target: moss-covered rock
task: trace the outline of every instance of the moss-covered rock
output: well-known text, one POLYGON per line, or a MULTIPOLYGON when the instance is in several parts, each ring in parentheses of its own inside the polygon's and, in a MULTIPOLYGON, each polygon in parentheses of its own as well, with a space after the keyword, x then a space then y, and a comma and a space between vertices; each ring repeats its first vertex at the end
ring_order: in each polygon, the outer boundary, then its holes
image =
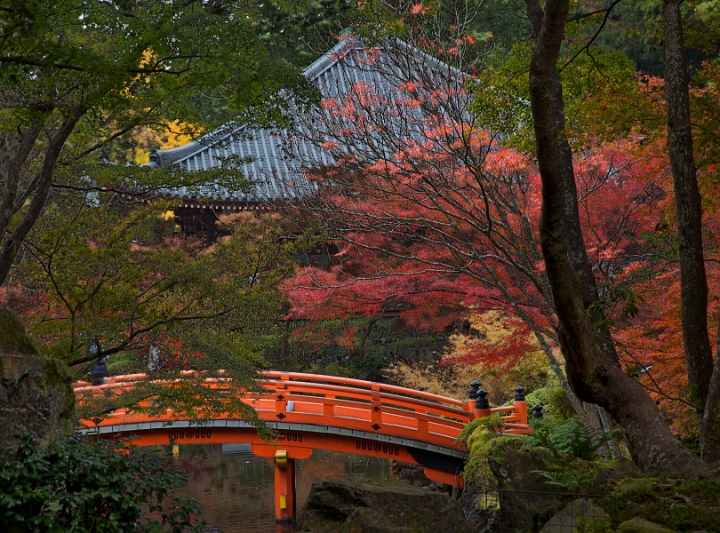
POLYGON ((5 308, 0 308, 0 354, 13 354, 20 355, 24 354, 33 355, 38 355, 37 349, 27 334, 22 323, 13 312, 5 308))
POLYGON ((37 350, 27 335, 21 322, 13 313, 5 309, 0 309, 0 419, 3 424, 3 431, 0 435, 0 460, 13 458, 19 444, 18 434, 29 432, 33 434, 37 443, 44 445, 63 438, 72 431, 73 425, 74 394, 69 370, 65 364, 59 360, 37 357, 37 350))
POLYGON ((619 533, 674 533, 672 530, 639 517, 634 518, 624 522, 619 525, 617 531, 619 533))
POLYGON ((504 453, 499 449, 500 445, 518 450, 525 438, 521 436, 503 436, 496 433, 486 425, 478 425, 467 439, 466 444, 470 453, 469 457, 462 474, 466 482, 479 483, 487 487, 497 487, 497 480, 488 462, 488 458, 491 453, 504 453))
POLYGON ((612 494, 616 509, 616 521, 621 522, 629 521, 635 518, 640 518, 674 531, 689 532, 704 531, 708 533, 720 533, 720 483, 712 479, 698 479, 690 481, 679 479, 636 478, 620 480, 616 483, 612 494))
POLYGON ((576 532, 580 526, 586 531, 591 527, 598 528, 603 526, 607 529, 610 529, 611 523, 611 519, 608 513, 591 500, 581 498, 574 500, 568 504, 560 511, 553 516, 543 527, 540 533, 564 533, 568 531, 576 532))
POLYGON ((3 423, 4 430, 0 436, 0 459, 6 459, 13 456, 20 442, 15 435, 30 432, 35 436, 35 440, 41 445, 58 440, 72 432, 73 425, 74 395, 69 370, 63 362, 57 360, 38 357, 13 355, 0 355, 0 419, 3 423))

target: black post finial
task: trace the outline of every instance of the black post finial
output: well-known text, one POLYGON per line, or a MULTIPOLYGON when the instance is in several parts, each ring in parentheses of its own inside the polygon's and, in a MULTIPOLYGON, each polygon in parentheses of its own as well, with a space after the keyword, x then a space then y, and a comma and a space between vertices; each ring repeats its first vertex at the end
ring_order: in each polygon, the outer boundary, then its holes
POLYGON ((488 393, 484 389, 480 389, 477 393, 477 396, 475 408, 477 410, 486 410, 490 409, 490 405, 487 396, 488 393))
POLYGON ((532 414, 532 418, 538 419, 543 417, 543 406, 539 404, 536 404, 532 409, 533 413, 532 414))
POLYGON ((515 393, 514 400, 517 401, 525 401, 524 388, 521 386, 519 386, 515 388, 515 393))
POLYGON ((471 389, 469 393, 469 398, 470 400, 478 398, 477 397, 477 395, 480 384, 477 380, 474 380, 470 383, 471 389))

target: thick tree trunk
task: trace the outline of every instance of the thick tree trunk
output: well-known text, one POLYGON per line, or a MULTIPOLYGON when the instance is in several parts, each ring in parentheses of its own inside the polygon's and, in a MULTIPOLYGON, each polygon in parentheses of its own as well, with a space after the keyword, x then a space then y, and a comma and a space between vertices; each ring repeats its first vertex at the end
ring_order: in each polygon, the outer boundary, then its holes
MULTIPOLYGON (((696 173, 690 115, 688 79, 679 0, 663 0, 663 13, 665 38, 664 61, 668 133, 667 141, 675 192, 681 276, 682 329, 688 376, 693 400, 698 405, 701 418, 709 390, 713 364, 707 324, 707 301, 708 291, 704 261, 702 237, 702 208, 696 173)), ((701 445, 710 438, 701 422, 701 445)))
MULTIPOLYGON (((557 128, 555 103, 552 94, 554 74, 569 6, 568 0, 547 0, 542 25, 538 34, 530 65, 530 92, 538 162, 542 183, 542 211, 540 227, 543 254, 560 324, 558 331, 562 350, 565 357, 569 380, 579 398, 604 406, 626 430, 633 458, 643 469, 683 472, 698 472, 704 470, 704 464, 684 449, 672 435, 653 401, 635 381, 623 372, 616 358, 611 357, 598 345, 591 318, 587 312, 578 275, 568 255, 568 241, 564 226, 566 193, 559 132, 557 128)), ((539 9, 538 0, 526 0, 529 15, 539 9)))
MULTIPOLYGON (((703 451, 703 459, 710 464, 720 460, 720 334, 717 340, 715 360, 711 379, 709 386, 708 395, 701 423, 703 451)), ((718 316, 718 331, 720 331, 720 316, 718 316)))

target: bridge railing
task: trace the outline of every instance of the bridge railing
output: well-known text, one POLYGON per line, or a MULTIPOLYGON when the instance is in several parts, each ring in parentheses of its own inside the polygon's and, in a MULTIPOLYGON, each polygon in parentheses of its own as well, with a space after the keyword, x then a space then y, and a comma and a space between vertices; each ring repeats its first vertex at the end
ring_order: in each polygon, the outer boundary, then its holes
MULTIPOLYGON (((471 419, 497 413, 504 417, 504 433, 529 433, 526 403, 520 387, 516 392, 514 405, 490 408, 485 392, 476 388, 472 389, 469 402, 397 386, 341 377, 278 371, 261 373, 259 384, 265 390, 261 392, 236 391, 246 403, 255 409, 262 420, 268 421, 344 428, 411 439, 447 447, 454 447, 456 438, 471 419)), ((85 382, 78 382, 75 387, 76 395, 119 392, 149 379, 144 373, 107 378, 105 384, 93 386, 85 382)), ((119 410, 98 425, 117 424, 121 418, 132 422, 173 418, 172 410, 163 415, 150 416, 125 410, 119 410)), ((208 387, 233 390, 232 381, 227 378, 205 378, 204 385, 208 387)), ((153 384, 172 386, 173 380, 157 381, 153 384)), ((184 372, 185 377, 195 372, 184 372)))

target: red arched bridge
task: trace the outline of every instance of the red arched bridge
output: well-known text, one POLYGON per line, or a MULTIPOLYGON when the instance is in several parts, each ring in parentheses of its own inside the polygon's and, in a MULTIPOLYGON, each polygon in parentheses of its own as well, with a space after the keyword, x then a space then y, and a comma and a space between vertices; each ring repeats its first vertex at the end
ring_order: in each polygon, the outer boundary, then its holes
MULTIPOLYGON (((100 421, 82 420, 78 430, 85 435, 103 438, 133 438, 132 445, 235 443, 250 443, 254 454, 275 458, 276 517, 280 524, 294 520, 294 460, 308 458, 314 449, 326 449, 388 458, 424 466, 426 476, 432 480, 462 487, 461 471, 468 454, 455 443, 465 425, 475 418, 497 413, 502 415, 505 421, 503 432, 513 434, 529 434, 526 402, 519 386, 513 406, 490 408, 485 394, 474 381, 468 403, 438 395, 397 386, 339 377, 289 372, 271 371, 261 374, 262 392, 235 391, 273 431, 273 440, 263 440, 248 421, 228 416, 216 416, 201 422, 193 421, 168 409, 165 413, 150 415, 126 409, 117 410, 100 421)), ((144 373, 107 378, 105 384, 94 386, 84 382, 76 382, 75 393, 79 403, 88 395, 106 394, 131 388, 148 378, 144 373)), ((228 379, 209 378, 204 380, 206 387, 233 389, 228 379)), ((172 381, 155 383, 172 386, 172 381)))

